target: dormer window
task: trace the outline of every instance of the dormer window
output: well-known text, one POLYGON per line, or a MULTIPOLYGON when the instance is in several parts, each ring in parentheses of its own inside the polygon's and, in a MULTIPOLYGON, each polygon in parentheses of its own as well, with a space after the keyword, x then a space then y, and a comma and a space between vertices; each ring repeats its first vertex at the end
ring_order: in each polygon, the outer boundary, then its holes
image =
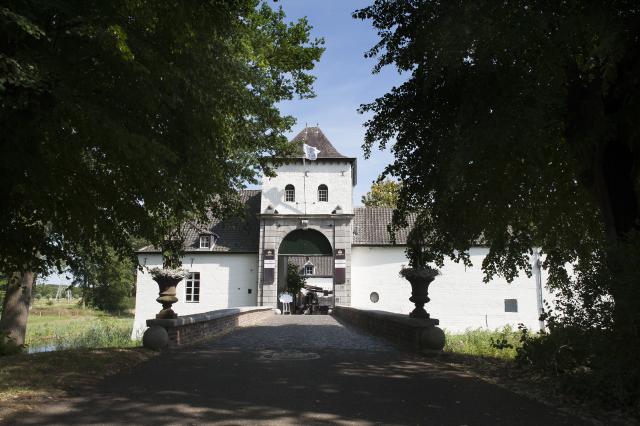
POLYGON ((306 264, 304 267, 304 275, 313 275, 314 273, 314 265, 312 264, 306 264))
POLYGON ((326 185, 322 184, 318 186, 318 201, 321 202, 328 202, 328 188, 326 185))
POLYGON ((293 185, 289 184, 285 186, 285 201, 288 202, 295 202, 295 188, 293 185))
POLYGON ((211 240, 212 236, 211 235, 201 234, 199 240, 201 249, 207 249, 211 248, 211 240))

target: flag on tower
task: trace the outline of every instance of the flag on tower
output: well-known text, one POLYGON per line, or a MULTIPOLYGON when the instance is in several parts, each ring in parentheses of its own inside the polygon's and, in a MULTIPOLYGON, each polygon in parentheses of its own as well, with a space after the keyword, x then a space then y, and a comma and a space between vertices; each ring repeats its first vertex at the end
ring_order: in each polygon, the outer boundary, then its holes
POLYGON ((317 157, 320 152, 316 147, 305 144, 303 144, 304 156, 305 158, 313 161, 317 159, 317 157))

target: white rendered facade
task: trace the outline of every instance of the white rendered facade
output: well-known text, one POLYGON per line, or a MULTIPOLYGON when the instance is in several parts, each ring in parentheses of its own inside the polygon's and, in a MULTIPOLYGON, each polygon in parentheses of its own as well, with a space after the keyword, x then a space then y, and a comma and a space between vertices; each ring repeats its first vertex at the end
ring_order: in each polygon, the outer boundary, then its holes
MULTIPOLYGON (((182 260, 183 268, 191 272, 198 272, 200 276, 199 302, 187 302, 185 296, 186 284, 184 279, 178 286, 177 291, 178 302, 173 305, 173 310, 179 315, 186 315, 233 307, 257 306, 257 254, 203 253, 188 253, 182 260)), ((152 279, 148 272, 138 271, 137 275, 136 296, 136 303, 133 333, 133 338, 140 338, 146 327, 146 320, 154 318, 160 306, 155 300, 158 296, 158 286, 152 279)), ((149 268, 162 267, 161 255, 152 253, 139 254, 139 262, 149 268)))
POLYGON ((329 215, 339 205, 344 213, 349 214, 353 212, 352 200, 353 196, 352 175, 352 166, 350 161, 343 160, 327 161, 307 161, 303 164, 301 160, 295 163, 282 164, 278 169, 276 178, 262 177, 262 192, 261 211, 264 212, 270 205, 282 215, 329 215), (285 188, 289 184, 295 188, 295 202, 285 202, 285 188), (328 201, 318 201, 318 189, 321 185, 326 185, 328 190, 328 201))
MULTIPOLYGON (((509 325, 515 329, 520 322, 533 330, 538 330, 540 326, 536 276, 528 277, 523 272, 511 283, 497 276, 488 283, 483 283, 483 273, 480 266, 489 249, 482 247, 471 248, 470 254, 473 267, 467 268, 461 263, 446 261, 438 276, 429 287, 429 296, 431 300, 425 307, 432 317, 439 319, 442 328, 455 332, 478 328, 496 329, 509 325), (505 300, 517 300, 517 312, 505 312, 505 300)), ((411 288, 408 282, 397 274, 402 266, 409 264, 402 247, 370 247, 362 246, 352 248, 352 307, 380 310, 408 314, 416 307, 410 302, 411 288), (377 293, 379 300, 375 303, 371 301, 372 292, 377 293)), ((542 294, 547 299, 549 294, 542 294)))

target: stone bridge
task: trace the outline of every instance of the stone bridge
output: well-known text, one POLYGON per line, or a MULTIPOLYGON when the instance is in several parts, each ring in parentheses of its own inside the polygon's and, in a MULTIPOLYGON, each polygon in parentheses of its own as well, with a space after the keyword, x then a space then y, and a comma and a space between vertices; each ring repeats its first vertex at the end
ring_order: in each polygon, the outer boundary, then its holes
POLYGON ((283 316, 273 314, 256 324, 243 326, 215 340, 165 351, 132 371, 105 379, 99 389, 92 389, 75 398, 46 407, 41 411, 16 420, 19 424, 278 424, 327 424, 362 425, 384 424, 469 425, 565 425, 583 424, 578 419, 457 370, 424 354, 409 351, 346 325, 332 316, 283 316))

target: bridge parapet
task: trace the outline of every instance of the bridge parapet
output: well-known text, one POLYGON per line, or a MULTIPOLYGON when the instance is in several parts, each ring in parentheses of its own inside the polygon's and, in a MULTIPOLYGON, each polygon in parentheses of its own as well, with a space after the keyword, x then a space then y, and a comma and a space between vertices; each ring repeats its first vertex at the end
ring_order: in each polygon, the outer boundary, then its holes
POLYGON ((439 323, 438 319, 411 318, 407 315, 375 310, 367 310, 341 306, 336 306, 333 311, 333 315, 344 321, 374 334, 416 350, 442 350, 445 344, 445 336, 443 331, 438 327, 439 323))
POLYGON ((244 327, 254 325, 275 314, 273 308, 260 306, 261 307, 242 307, 217 310, 204 313, 182 316, 175 319, 151 319, 146 321, 148 328, 143 337, 143 345, 148 348, 156 350, 167 348, 174 348, 204 341, 229 333, 238 327, 244 327))

